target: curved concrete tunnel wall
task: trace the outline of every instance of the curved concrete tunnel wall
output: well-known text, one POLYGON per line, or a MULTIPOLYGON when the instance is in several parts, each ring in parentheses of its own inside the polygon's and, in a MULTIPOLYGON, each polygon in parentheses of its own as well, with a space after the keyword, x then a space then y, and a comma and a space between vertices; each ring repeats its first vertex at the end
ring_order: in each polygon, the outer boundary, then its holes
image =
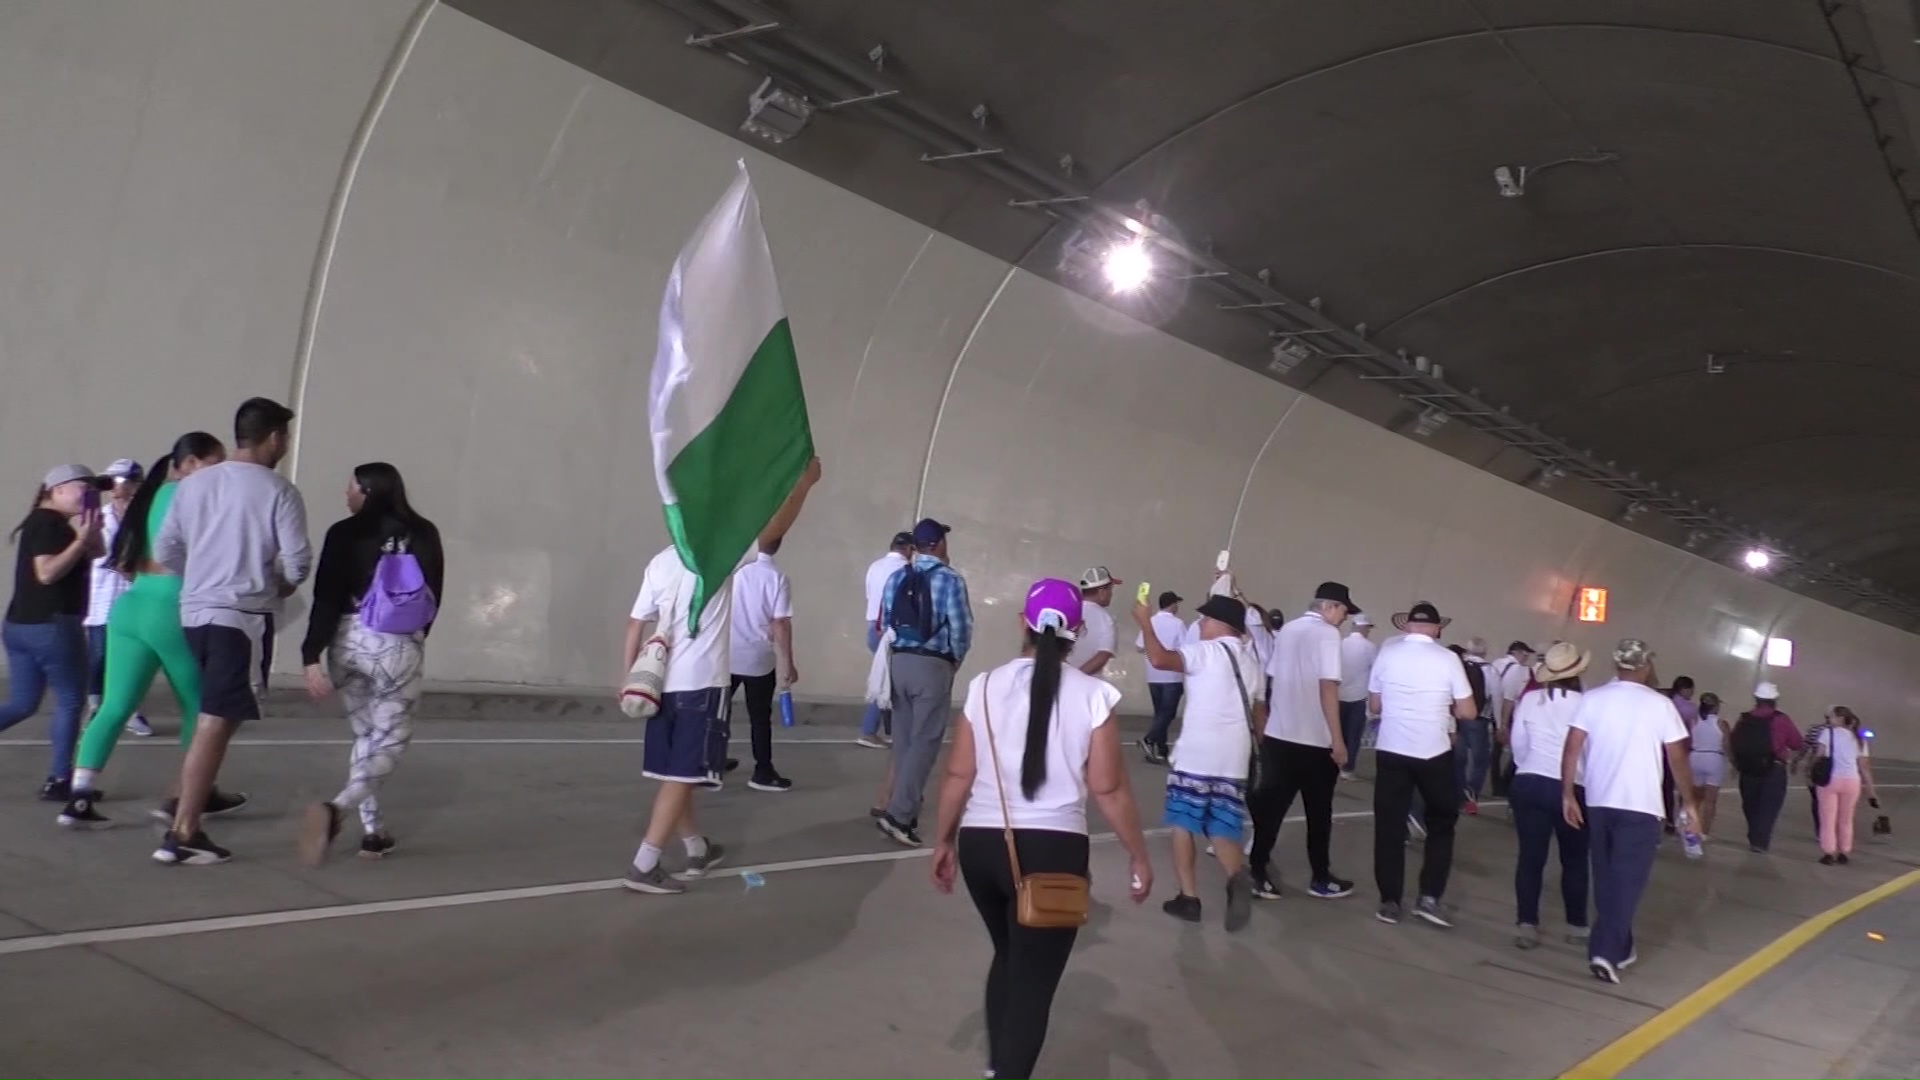
MULTIPOLYGON (((984 626, 974 670, 1013 648, 1013 605, 1029 579, 1103 562, 1125 577, 1202 595, 1214 553, 1229 545, 1249 594, 1295 613, 1321 578, 1342 579, 1381 614, 1424 596, 1456 617, 1454 636, 1571 638, 1599 648, 1628 633, 1654 642, 1665 674, 1689 673, 1738 702, 1762 668, 1729 652, 1741 627, 1796 640, 1794 669, 1777 674, 1797 715, 1848 701, 1902 747, 1913 741, 1920 640, 1620 529, 1401 438, 988 257, 587 74, 452 10, 433 9, 410 38, 417 5, 399 0, 177 0, 162 6, 98 0, 14 0, 0 15, 0 284, 0 456, 18 488, 55 460, 155 455, 181 430, 226 432, 233 404, 248 394, 295 397, 302 318, 322 281, 303 393, 297 473, 319 534, 337 515, 347 470, 364 459, 394 461, 449 541, 449 596, 429 653, 430 678, 442 685, 596 686, 609 681, 623 617, 646 559, 665 543, 643 422, 657 302, 673 255, 744 153, 759 185, 828 476, 780 559, 794 579, 804 694, 857 697, 867 664, 858 626, 861 571, 891 533, 923 511, 948 520, 984 626), (1596 629, 1569 620, 1569 592, 1582 582, 1610 588, 1612 619, 1596 629), (348 153, 386 72, 395 76, 357 160, 348 153), (336 199, 338 234, 322 244, 336 199)), ((1123 647, 1116 674, 1140 709, 1143 660, 1123 647)), ((291 634, 283 634, 279 667, 292 670, 291 634)))

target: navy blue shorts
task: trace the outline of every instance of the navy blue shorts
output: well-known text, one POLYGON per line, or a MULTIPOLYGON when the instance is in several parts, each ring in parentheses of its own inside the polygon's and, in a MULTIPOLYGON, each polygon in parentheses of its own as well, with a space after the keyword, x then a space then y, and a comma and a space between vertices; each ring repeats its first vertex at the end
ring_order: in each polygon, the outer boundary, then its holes
POLYGON ((229 626, 208 624, 184 628, 185 639, 201 675, 201 713, 233 722, 260 719, 260 704, 253 691, 253 681, 257 672, 262 644, 246 631, 229 626))
POLYGON ((664 693, 659 711, 646 722, 642 775, 659 781, 706 784, 718 778, 724 765, 728 736, 725 708, 729 688, 717 687, 694 691, 664 693))

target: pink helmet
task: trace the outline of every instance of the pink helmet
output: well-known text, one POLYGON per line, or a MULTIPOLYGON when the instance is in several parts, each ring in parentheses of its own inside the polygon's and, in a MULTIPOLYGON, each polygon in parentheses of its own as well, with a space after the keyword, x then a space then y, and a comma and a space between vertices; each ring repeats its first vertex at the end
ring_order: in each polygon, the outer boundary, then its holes
POLYGON ((1082 622, 1082 603, 1079 588, 1070 582, 1051 578, 1038 580, 1028 590, 1024 607, 1024 623, 1030 629, 1039 633, 1050 626, 1058 636, 1066 640, 1074 640, 1082 622))

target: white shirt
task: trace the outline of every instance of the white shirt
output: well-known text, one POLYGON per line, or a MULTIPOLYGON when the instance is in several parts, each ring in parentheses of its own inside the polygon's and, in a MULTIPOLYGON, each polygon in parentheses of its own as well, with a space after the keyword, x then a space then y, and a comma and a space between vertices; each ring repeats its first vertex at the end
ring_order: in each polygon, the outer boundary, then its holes
POLYGON ((1196 616, 1193 620, 1185 625, 1181 640, 1182 646, 1195 644, 1201 641, 1200 632, 1201 617, 1196 616))
POLYGON ((1380 647, 1358 631, 1352 631, 1340 642, 1341 668, 1341 685, 1338 699, 1345 702, 1365 701, 1368 695, 1368 682, 1374 660, 1380 647))
POLYGON ((1078 668, 1103 651, 1111 655, 1116 652, 1116 634, 1114 620, 1107 609, 1091 600, 1082 599, 1082 615, 1083 625, 1067 658, 1067 665, 1078 668))
POLYGON ((1659 817, 1665 813, 1662 789, 1664 745, 1683 740, 1688 733, 1678 711, 1667 696, 1639 683, 1616 680, 1585 694, 1569 726, 1587 732, 1583 758, 1587 805, 1639 812, 1659 817))
POLYGON ((1339 629, 1311 611, 1286 622, 1275 636, 1273 654, 1265 673, 1273 679, 1269 715, 1264 731, 1266 736, 1293 744, 1331 748, 1332 738, 1321 702, 1321 682, 1339 682, 1342 671, 1339 629))
POLYGON ((1257 663, 1263 672, 1269 670, 1275 646, 1275 634, 1261 622, 1262 616, 1248 608, 1246 625, 1247 629, 1246 636, 1257 663))
POLYGON ((1418 759, 1431 759, 1450 750, 1454 720, 1452 711, 1455 700, 1471 699, 1471 688, 1459 658, 1434 638, 1411 632, 1381 646, 1369 675, 1369 692, 1382 695, 1381 716, 1375 749, 1418 759))
MULTIPOLYGON (((1153 615, 1150 624, 1157 639, 1162 647, 1169 651, 1177 651, 1182 645, 1186 627, 1175 614, 1164 610, 1153 615)), ((1163 684, 1180 683, 1184 676, 1178 671, 1164 671, 1154 667, 1149 663, 1146 669, 1146 681, 1151 684, 1163 684)), ((1137 650, 1145 652, 1144 634, 1137 634, 1135 645, 1137 650)))
POLYGON ((774 673, 778 654, 771 636, 772 620, 792 617, 789 580, 769 555, 761 553, 752 561, 740 567, 732 576, 733 609, 731 621, 731 672, 743 676, 763 676, 774 673))
POLYGON ((120 527, 120 507, 111 500, 105 500, 101 506, 102 540, 108 554, 92 560, 89 601, 83 623, 87 626, 105 626, 112 605, 130 586, 132 582, 109 566, 111 550, 120 527))
POLYGON ((1021 657, 970 680, 963 710, 975 742, 976 774, 960 826, 999 830, 1010 820, 1012 827, 1086 834, 1087 771, 1093 730, 1108 722, 1122 694, 1111 684, 1064 666, 1046 745, 1046 775, 1030 800, 1020 787, 1027 736, 1033 661, 1021 657), (1004 790, 1007 808, 1003 816, 1000 799, 1004 790), (987 721, 991 718, 993 735, 989 737, 987 721), (997 750, 999 769, 993 767, 997 750))
MULTIPOLYGON (((1511 730, 1510 741, 1516 773, 1537 775, 1556 780, 1561 779, 1561 764, 1567 731, 1584 695, 1579 691, 1556 692, 1549 696, 1546 689, 1537 688, 1523 696, 1516 705, 1511 730)), ((1584 783, 1584 768, 1576 768, 1576 784, 1584 783)))
MULTIPOLYGON (((1231 636, 1184 645, 1179 649, 1186 674, 1185 708, 1182 730, 1171 752, 1171 767, 1190 775, 1245 780, 1252 747, 1252 735, 1246 709, 1228 652, 1237 659, 1242 680, 1258 680, 1259 673, 1244 639, 1231 636)), ((1247 698, 1256 699, 1256 686, 1246 685, 1247 698)))
POLYGON ((1832 775, 1835 779, 1860 777, 1859 759, 1870 757, 1865 741, 1846 728, 1837 726, 1829 726, 1816 741, 1817 752, 1832 756, 1834 765, 1832 775))
POLYGON ((865 626, 872 627, 878 618, 885 587, 892 574, 906 565, 906 556, 900 553, 889 551, 871 564, 865 573, 865 601, 866 605, 865 626))
MULTIPOLYGON (((1491 667, 1496 679, 1494 684, 1489 686, 1489 693, 1499 702, 1518 702, 1530 678, 1530 672, 1527 666, 1516 659, 1509 653, 1493 661, 1491 667)), ((1505 706, 1497 706, 1495 712, 1496 718, 1506 713, 1505 706)))
MULTIPOLYGON (((678 552, 670 545, 650 560, 630 615, 635 620, 657 622, 666 634, 669 647, 665 694, 731 686, 730 652, 732 597, 731 582, 722 582, 701 616, 698 636, 688 637, 688 613, 698 579, 682 565, 678 552)), ((757 545, 750 548, 740 565, 744 566, 758 555, 757 545)))

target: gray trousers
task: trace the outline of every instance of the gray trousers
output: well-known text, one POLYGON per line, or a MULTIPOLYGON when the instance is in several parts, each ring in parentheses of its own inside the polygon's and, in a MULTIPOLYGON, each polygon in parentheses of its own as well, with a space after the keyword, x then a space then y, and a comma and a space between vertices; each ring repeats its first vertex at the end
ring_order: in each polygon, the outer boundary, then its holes
POLYGON ((891 658, 894 786, 886 810, 895 822, 911 826, 916 824, 924 801, 925 787, 936 762, 947 731, 956 666, 946 660, 927 656, 895 653, 891 658))

